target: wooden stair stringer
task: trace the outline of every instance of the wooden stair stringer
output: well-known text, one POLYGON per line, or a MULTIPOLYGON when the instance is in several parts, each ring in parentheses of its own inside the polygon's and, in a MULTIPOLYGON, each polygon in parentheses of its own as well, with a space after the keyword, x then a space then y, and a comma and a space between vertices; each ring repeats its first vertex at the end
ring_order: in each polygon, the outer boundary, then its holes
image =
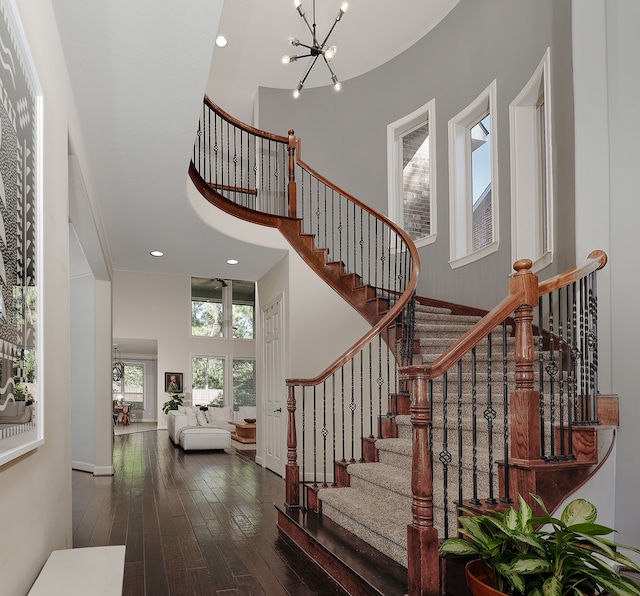
POLYGON ((375 325, 380 319, 381 314, 375 289, 367 285, 358 283, 359 277, 355 274, 345 272, 343 263, 338 262, 327 262, 328 250, 324 249, 313 248, 313 236, 301 232, 301 221, 288 218, 280 218, 278 228, 285 238, 296 252, 310 268, 344 299, 371 325, 375 325))

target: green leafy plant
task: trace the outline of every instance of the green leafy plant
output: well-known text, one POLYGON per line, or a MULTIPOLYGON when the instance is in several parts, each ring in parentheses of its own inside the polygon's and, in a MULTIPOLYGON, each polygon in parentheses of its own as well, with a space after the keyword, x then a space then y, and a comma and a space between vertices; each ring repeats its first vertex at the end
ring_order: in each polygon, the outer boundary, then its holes
POLYGON ((183 405, 184 396, 181 394, 171 394, 170 399, 162 404, 162 409, 165 414, 172 410, 177 410, 179 405, 183 405))
POLYGON ((575 499, 566 506, 559 519, 551 516, 539 496, 531 495, 545 514, 541 517, 533 517, 531 508, 519 494, 519 511, 510 506, 504 513, 491 511, 487 514, 475 515, 463 509, 468 515, 459 518, 460 525, 459 532, 464 538, 455 537, 445 540, 440 549, 441 555, 477 555, 487 564, 493 575, 492 587, 506 594, 533 596, 585 596, 599 594, 604 590, 613 595, 626 596, 640 596, 640 587, 619 572, 618 565, 640 572, 640 566, 619 551, 623 549, 640 554, 639 549, 618 544, 604 537, 614 532, 611 528, 595 523, 597 511, 594 505, 583 499, 575 499))

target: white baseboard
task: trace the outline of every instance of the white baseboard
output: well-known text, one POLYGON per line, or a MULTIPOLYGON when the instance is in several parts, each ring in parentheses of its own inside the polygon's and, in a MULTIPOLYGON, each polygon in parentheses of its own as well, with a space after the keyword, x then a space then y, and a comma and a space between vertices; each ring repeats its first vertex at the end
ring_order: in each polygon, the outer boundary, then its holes
POLYGON ((72 461, 72 469, 74 470, 91 473, 95 476, 113 476, 115 472, 113 466, 95 466, 95 464, 84 462, 72 461))
POLYGON ((95 466, 94 464, 85 462, 72 461, 72 469, 77 471, 88 472, 93 474, 95 466))

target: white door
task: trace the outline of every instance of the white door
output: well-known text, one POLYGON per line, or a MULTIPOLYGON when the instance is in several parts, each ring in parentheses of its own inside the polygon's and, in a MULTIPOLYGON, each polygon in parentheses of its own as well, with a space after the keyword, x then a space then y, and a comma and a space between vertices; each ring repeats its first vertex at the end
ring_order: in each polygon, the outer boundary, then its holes
POLYGON ((283 296, 281 295, 262 310, 262 377, 264 390, 263 397, 265 461, 265 466, 280 475, 284 475, 286 460, 286 435, 287 429, 286 390, 284 372, 284 354, 282 334, 283 316, 283 296))

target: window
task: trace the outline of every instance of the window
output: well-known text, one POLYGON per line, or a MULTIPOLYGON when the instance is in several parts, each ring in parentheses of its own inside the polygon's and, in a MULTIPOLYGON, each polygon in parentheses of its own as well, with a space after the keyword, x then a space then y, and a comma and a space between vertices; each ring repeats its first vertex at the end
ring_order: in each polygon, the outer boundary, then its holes
POLYGON ((255 339, 255 283, 251 281, 246 281, 198 278, 193 277, 191 281, 191 327, 193 336, 220 338, 247 339, 255 339))
POLYGON ((497 162, 497 146, 492 115, 495 111, 496 82, 494 82, 469 106, 449 122, 450 194, 450 266, 454 268, 467 264, 498 250, 498 219, 497 162))
POLYGON ((255 359, 233 359, 233 400, 234 406, 256 406, 255 368, 255 359))
POLYGON ((232 337, 238 339, 255 339, 254 329, 255 309, 255 283, 243 281, 232 281, 232 337))
POLYGON ((387 126, 389 211, 391 218, 405 230, 418 247, 433 242, 436 236, 435 169, 435 126, 431 126, 435 119, 435 99, 409 115, 387 126))
POLYGON ((192 357, 192 402, 194 406, 209 404, 207 405, 225 406, 224 392, 225 394, 225 358, 221 357, 199 356, 192 357))
POLYGON ((145 394, 144 387, 145 368, 144 363, 128 362, 124 362, 123 373, 121 379, 117 381, 113 381, 113 398, 122 400, 133 405, 138 405, 144 408, 144 398, 145 394))
POLYGON ((512 261, 527 258, 534 262, 533 270, 538 271, 553 261, 553 186, 551 136, 550 50, 548 48, 543 59, 532 77, 510 106, 511 159, 512 243, 512 261))

